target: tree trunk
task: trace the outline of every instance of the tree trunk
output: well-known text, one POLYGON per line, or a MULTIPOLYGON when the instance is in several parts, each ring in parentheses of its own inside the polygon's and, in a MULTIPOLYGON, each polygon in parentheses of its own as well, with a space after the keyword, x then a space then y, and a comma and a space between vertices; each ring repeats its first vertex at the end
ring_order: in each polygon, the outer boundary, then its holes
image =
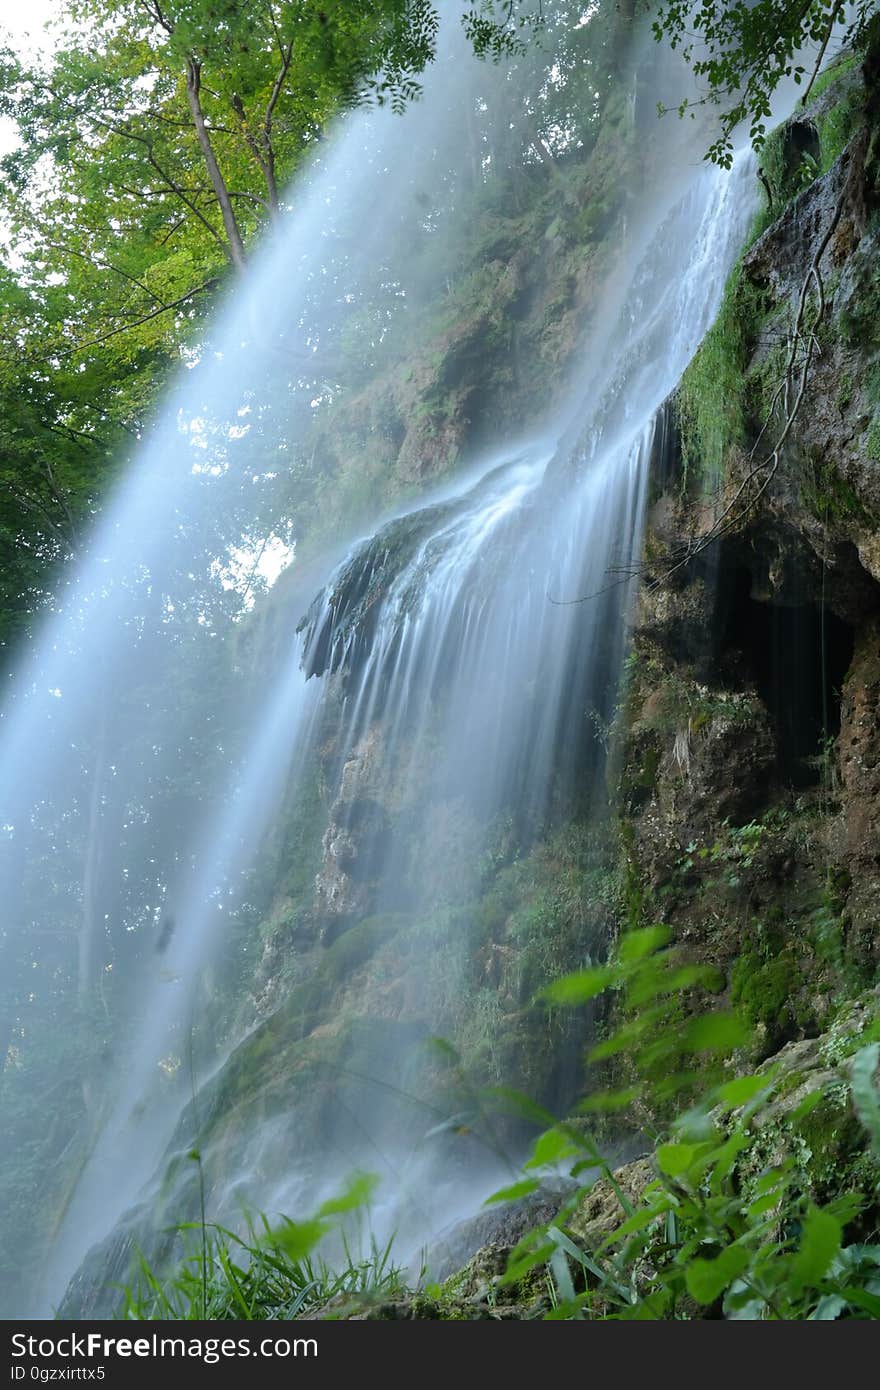
POLYGON ((273 219, 278 219, 280 212, 280 208, 276 174, 274 153, 270 146, 267 151, 264 172, 270 212, 273 219))
POLYGON ((205 122, 200 100, 201 66, 193 57, 187 62, 187 92, 194 125, 209 177, 220 208, 230 257, 237 270, 244 271, 246 264, 245 249, 226 184, 216 158, 205 122))

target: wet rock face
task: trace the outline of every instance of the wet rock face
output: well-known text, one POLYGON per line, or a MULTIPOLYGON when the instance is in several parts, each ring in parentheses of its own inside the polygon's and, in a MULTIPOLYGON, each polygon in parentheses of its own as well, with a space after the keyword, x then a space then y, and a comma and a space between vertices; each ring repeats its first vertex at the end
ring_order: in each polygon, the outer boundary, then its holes
POLYGON ((880 620, 875 618, 867 624, 858 639, 851 668, 843 691, 838 756, 842 793, 843 844, 841 857, 847 876, 848 950, 857 961, 869 967, 880 962, 880 839, 877 828, 880 821, 880 620))
POLYGON ((880 853, 880 843, 875 835, 865 834, 872 820, 876 828, 876 810, 880 808, 880 620, 874 618, 860 635, 842 698, 840 747, 839 751, 840 773, 846 796, 850 848, 855 852, 868 852, 875 863, 880 853))
MULTIPOLYGON (((773 916, 772 961, 796 962, 791 989, 818 998, 871 979, 880 962, 880 661, 880 276, 880 171, 876 91, 866 74, 862 104, 865 120, 834 165, 796 195, 745 257, 740 274, 744 437, 728 439, 721 496, 708 498, 674 467, 655 477, 645 559, 655 586, 643 585, 634 616, 634 650, 620 783, 624 814, 631 823, 635 856, 648 884, 668 894, 661 911, 680 937, 711 947, 712 864, 735 852, 737 886, 712 930, 718 939, 735 919, 741 943, 761 924, 760 961, 773 916), (663 574, 664 558, 704 537, 725 505, 735 505, 750 471, 783 428, 777 387, 805 285, 815 342, 803 399, 767 487, 729 533, 673 574, 663 574), (760 851, 747 857, 727 840, 753 822, 760 851), (816 942, 819 921, 838 944, 831 949, 816 942), (812 267, 819 263, 824 312, 814 320, 819 291, 812 267), (686 871, 692 844, 705 856, 686 871)), ((811 112, 817 123, 796 119, 782 148, 783 175, 797 177, 805 152, 816 159, 815 133, 841 94, 828 92, 811 112)), ((790 1009, 790 1037, 820 1018, 807 1005, 790 1009)), ((736 943, 714 944, 720 960, 736 943)))
POLYGON ((769 712, 741 665, 739 681, 727 679, 711 635, 716 626, 716 592, 698 575, 691 584, 642 590, 637 611, 626 755, 621 782, 625 810, 634 818, 645 867, 664 859, 669 852, 709 833, 724 821, 745 822, 764 802, 776 765, 777 745, 769 712))
POLYGON ((460 1223, 429 1251, 429 1264, 432 1280, 444 1281, 465 1270, 457 1291, 464 1297, 473 1297, 486 1288, 496 1274, 503 1273, 506 1266, 506 1256, 529 1231, 554 1219, 565 1201, 577 1187, 573 1183, 546 1186, 540 1191, 516 1201, 484 1210, 476 1216, 460 1223), (486 1258, 474 1258, 476 1252, 489 1252, 486 1258))
MULTIPOLYGON (((642 743, 641 775, 654 758, 653 788, 637 820, 638 837, 646 864, 653 862, 697 839, 706 838, 721 823, 745 824, 765 803, 776 762, 776 746, 768 713, 753 691, 730 693, 690 681, 687 688, 694 698, 694 708, 704 705, 705 714, 685 715, 676 727, 652 734, 652 743, 642 743)), ((650 718, 650 696, 645 708, 650 718)))
POLYGON ((320 924, 322 942, 329 945, 345 929, 374 910, 376 890, 376 867, 383 858, 390 834, 389 816, 381 800, 380 781, 384 746, 380 726, 374 725, 360 742, 344 765, 322 844, 322 864, 315 883, 315 911, 320 924))
MULTIPOLYGON (((307 677, 355 670, 371 650, 377 622, 382 611, 381 601, 390 587, 408 567, 422 544, 431 534, 441 520, 455 512, 455 503, 427 506, 390 522, 351 554, 339 568, 325 589, 318 594, 296 630, 304 635, 303 668, 307 677)), ((417 574, 412 577, 413 593, 402 597, 401 616, 409 601, 415 601, 419 578, 417 574)))
MULTIPOLYGON (((880 235, 874 222, 880 199, 880 171, 874 142, 867 128, 857 135, 829 171, 798 195, 746 256, 742 270, 748 283, 762 296, 763 320, 755 340, 749 371, 768 369, 774 382, 782 369, 772 367, 782 331, 793 321, 817 256, 824 304, 802 405, 796 415, 769 501, 776 524, 790 525, 800 533, 832 580, 853 571, 851 556, 874 581, 880 580, 880 329, 880 283, 877 278, 880 235)), ((815 310, 814 280, 808 284, 808 323, 815 310)))

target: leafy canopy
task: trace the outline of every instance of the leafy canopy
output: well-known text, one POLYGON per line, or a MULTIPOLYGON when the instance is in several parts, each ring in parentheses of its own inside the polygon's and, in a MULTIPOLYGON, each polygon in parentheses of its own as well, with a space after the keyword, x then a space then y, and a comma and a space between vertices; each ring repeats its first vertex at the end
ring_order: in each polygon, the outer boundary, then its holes
POLYGON ((860 49, 867 45, 877 12, 875 0, 859 0, 855 6, 846 6, 839 0, 758 0, 753 4, 740 0, 697 0, 661 0, 653 25, 655 39, 683 52, 695 75, 706 83, 702 97, 684 99, 678 109, 681 115, 693 106, 706 103, 723 106, 718 134, 710 146, 706 157, 727 168, 732 162, 734 129, 748 121, 750 138, 758 148, 766 135, 773 94, 786 77, 803 87, 805 100, 832 41, 860 49))

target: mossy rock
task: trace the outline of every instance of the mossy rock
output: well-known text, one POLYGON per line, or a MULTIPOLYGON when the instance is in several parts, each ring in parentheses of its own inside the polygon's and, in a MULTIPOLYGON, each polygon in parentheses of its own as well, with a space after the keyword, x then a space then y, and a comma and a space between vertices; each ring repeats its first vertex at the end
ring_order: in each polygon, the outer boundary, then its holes
POLYGON ((776 1051, 781 1044, 790 1039, 796 1026, 796 1002, 803 980, 801 969, 792 953, 785 951, 765 961, 751 951, 740 957, 733 969, 731 980, 731 1001, 740 1006, 751 1023, 763 1025, 768 1051, 776 1051))
POLYGON ((336 984, 344 983, 377 952, 380 947, 390 941, 411 923, 411 917, 404 913, 389 913, 371 916, 351 927, 340 935, 327 950, 317 972, 321 980, 329 980, 336 984))

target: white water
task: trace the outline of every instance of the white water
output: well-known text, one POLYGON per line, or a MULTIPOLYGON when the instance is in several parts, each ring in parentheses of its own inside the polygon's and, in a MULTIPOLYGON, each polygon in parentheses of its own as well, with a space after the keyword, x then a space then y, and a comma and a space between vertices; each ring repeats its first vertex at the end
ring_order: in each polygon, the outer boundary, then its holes
MULTIPOLYGON (((181 1068, 165 1077, 162 1060, 182 1051, 195 996, 289 780, 307 760, 325 678, 304 679, 295 640, 277 669, 237 669, 232 688, 198 703, 211 674, 211 637, 225 598, 209 567, 239 535, 227 518, 251 515, 256 535, 272 492, 272 465, 262 456, 248 497, 252 437, 243 432, 267 395, 302 396, 311 361, 338 325, 349 284, 360 290, 375 262, 387 273, 391 243, 401 279, 427 148, 438 171, 452 160, 468 85, 483 79, 460 57, 430 82, 425 101, 400 123, 381 113, 350 120, 296 199, 296 210, 218 325, 210 355, 178 384, 162 420, 143 446, 49 624, 7 693, 0 728, 0 805, 8 846, 22 837, 50 857, 54 817, 76 825, 87 857, 95 834, 93 786, 125 778, 124 854, 148 863, 137 902, 119 900, 133 935, 146 942, 128 976, 129 1037, 114 1059, 80 1176, 62 1213, 40 1309, 54 1306, 89 1247, 109 1233, 156 1173, 189 1092, 181 1068), (215 808, 203 821, 181 820, 167 844, 160 833, 164 791, 184 770, 195 783, 195 803, 215 808), (216 758, 204 763, 203 720, 217 723, 216 758), (152 731, 130 754, 127 721, 140 720, 152 731), (149 948, 166 912, 175 922, 167 947, 149 948)), ((523 817, 540 823, 558 789, 561 753, 585 741, 585 713, 609 718, 616 695, 630 586, 619 582, 638 554, 655 417, 710 323, 752 209, 747 159, 729 175, 701 167, 678 149, 663 186, 633 211, 572 398, 535 440, 507 442, 447 493, 420 525, 420 540, 381 596, 368 638, 333 607, 334 586, 359 553, 330 578, 314 627, 326 626, 332 667, 347 666, 339 749, 354 752, 381 716, 389 775, 438 805, 462 797, 483 827, 513 802, 523 817)), ((414 1242, 479 1200, 456 1173, 443 1175, 422 1144, 397 1146, 368 1087, 364 1090, 364 1153, 314 1154, 322 1180, 289 1166, 294 1109, 248 1131, 212 1170, 213 1193, 242 1195, 266 1209, 286 1209, 336 1183, 347 1167, 386 1165, 383 1218, 394 1227, 410 1194, 422 1213, 423 1229, 407 1228, 414 1242)), ((394 843, 374 849, 370 875, 381 885, 371 911, 393 910, 404 866, 394 843)), ((58 906, 58 930, 75 931, 81 907, 58 906)), ((97 798, 98 819, 110 820, 106 791, 97 798)), ((401 1059, 387 1057, 387 1077, 396 1077, 401 1059)))

